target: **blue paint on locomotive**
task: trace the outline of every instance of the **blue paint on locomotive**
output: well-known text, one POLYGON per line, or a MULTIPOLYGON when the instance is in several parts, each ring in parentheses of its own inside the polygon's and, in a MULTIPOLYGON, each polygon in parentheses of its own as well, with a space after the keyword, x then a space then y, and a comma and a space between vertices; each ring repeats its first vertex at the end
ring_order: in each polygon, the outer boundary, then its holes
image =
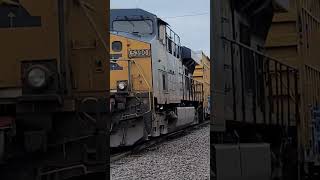
POLYGON ((123 70, 123 66, 122 68, 119 64, 112 62, 110 64, 110 70, 113 71, 119 70, 123 70))

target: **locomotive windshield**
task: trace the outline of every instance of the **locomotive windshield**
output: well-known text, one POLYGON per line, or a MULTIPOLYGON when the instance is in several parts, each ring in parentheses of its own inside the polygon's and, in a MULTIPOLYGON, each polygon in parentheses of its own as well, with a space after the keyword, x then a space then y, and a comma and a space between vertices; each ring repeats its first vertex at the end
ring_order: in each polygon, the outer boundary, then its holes
POLYGON ((115 31, 117 31, 131 33, 135 33, 144 35, 145 34, 152 34, 153 32, 153 22, 150 20, 116 20, 118 21, 113 21, 113 25, 112 23, 113 29, 115 31))

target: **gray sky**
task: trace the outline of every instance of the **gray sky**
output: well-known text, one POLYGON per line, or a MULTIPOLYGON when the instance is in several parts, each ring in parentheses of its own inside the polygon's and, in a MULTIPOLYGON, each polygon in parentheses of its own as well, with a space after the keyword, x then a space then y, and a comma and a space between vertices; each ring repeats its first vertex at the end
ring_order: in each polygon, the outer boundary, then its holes
POLYGON ((180 36, 181 40, 181 44, 190 48, 196 51, 200 50, 204 51, 207 56, 210 56, 210 4, 210 0, 111 0, 110 4, 112 9, 131 8, 140 8, 148 11, 154 14, 168 22, 174 31, 180 36), (196 16, 185 16, 186 15, 198 15, 196 16), (184 16, 186 17, 175 17, 177 16, 184 16))

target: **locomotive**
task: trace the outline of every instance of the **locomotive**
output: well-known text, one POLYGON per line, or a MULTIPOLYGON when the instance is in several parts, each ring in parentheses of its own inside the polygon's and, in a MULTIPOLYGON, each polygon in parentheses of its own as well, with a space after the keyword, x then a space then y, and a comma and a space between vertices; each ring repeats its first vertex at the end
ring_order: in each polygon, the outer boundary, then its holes
POLYGON ((112 118, 110 132, 110 148, 128 147, 132 146, 152 138, 166 134, 199 122, 204 120, 203 105, 203 83, 194 80, 192 76, 196 65, 200 63, 195 53, 189 48, 180 45, 180 38, 170 27, 168 23, 151 13, 141 9, 111 9, 110 14, 110 103, 112 118))
POLYGON ((108 43, 103 37, 107 36, 109 7, 107 1, 93 0, 89 2, 82 0, 69 1, 65 0, 47 0, 35 2, 31 0, 0 1, 0 24, 1 52, 2 57, 0 63, 0 180, 66 179, 77 176, 92 174, 98 175, 102 179, 106 179, 109 164, 107 158, 109 137, 107 116, 109 107, 107 102, 108 98, 109 82, 108 43))
POLYGON ((282 179, 286 180, 305 179, 318 179, 319 169, 319 131, 318 127, 319 119, 319 68, 318 57, 319 27, 318 16, 313 12, 319 12, 319 7, 309 0, 275 0, 266 2, 258 1, 254 3, 239 0, 231 1, 215 1, 211 4, 213 10, 211 16, 212 28, 212 57, 214 57, 212 76, 212 106, 210 139, 211 143, 211 161, 212 179, 221 179, 231 177, 237 179, 282 179), (237 168, 233 169, 227 166, 235 161, 242 162, 237 168), (241 156, 247 152, 248 156, 241 156))
POLYGON ((210 118, 210 58, 203 53, 205 52, 199 51, 195 53, 199 56, 200 62, 201 63, 197 65, 195 70, 193 74, 193 78, 197 81, 199 81, 204 84, 203 85, 204 100, 203 103, 205 118, 208 119, 210 118))

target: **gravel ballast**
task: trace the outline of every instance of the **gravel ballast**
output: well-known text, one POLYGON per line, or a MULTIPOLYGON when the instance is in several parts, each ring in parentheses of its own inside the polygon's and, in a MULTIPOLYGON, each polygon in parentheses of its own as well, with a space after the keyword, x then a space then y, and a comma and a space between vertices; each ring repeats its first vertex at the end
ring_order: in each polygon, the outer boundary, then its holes
POLYGON ((188 134, 168 141, 147 149, 140 153, 128 156, 115 162, 111 163, 111 180, 126 180, 135 179, 158 180, 203 180, 210 179, 210 143, 209 139, 210 135, 210 130, 209 125, 198 129, 188 134))

